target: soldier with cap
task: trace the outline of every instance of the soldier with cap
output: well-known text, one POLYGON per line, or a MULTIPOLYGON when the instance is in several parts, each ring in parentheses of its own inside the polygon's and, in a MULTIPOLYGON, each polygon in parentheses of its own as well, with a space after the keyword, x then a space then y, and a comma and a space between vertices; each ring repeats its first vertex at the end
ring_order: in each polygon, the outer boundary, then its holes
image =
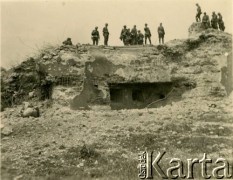
POLYGON ((160 45, 161 43, 164 44, 164 39, 165 31, 162 25, 162 23, 160 23, 160 27, 159 25, 158 29, 159 43, 160 45))
POLYGON ((98 42, 100 38, 99 34, 98 27, 94 27, 96 28, 92 31, 91 36, 92 34, 93 45, 98 45, 98 42))
POLYGON ((140 32, 142 31, 138 30, 137 39, 137 44, 142 45, 143 45, 144 37, 144 35, 140 32))
POLYGON ((132 45, 136 45, 137 43, 137 29, 135 24, 133 28, 131 31, 131 36, 132 42, 131 43, 132 45))
POLYGON ((218 13, 218 25, 220 30, 223 31, 225 30, 225 26, 223 21, 221 13, 218 13))
POLYGON ((204 16, 202 18, 202 24, 205 29, 209 28, 209 22, 210 24, 209 17, 206 13, 207 12, 204 12, 204 16))
POLYGON ((63 41, 63 45, 72 45, 72 43, 71 38, 67 38, 67 40, 63 41))
POLYGON ((126 44, 126 39, 127 29, 125 24, 121 32, 120 38, 121 42, 122 40, 125 46, 126 44))
POLYGON ((211 25, 211 27, 215 29, 218 29, 218 24, 217 26, 218 22, 218 19, 216 14, 215 13, 214 11, 212 14, 211 25))
POLYGON ((150 45, 151 43, 151 34, 150 30, 147 26, 147 24, 145 24, 145 29, 144 27, 145 35, 145 44, 147 44, 147 37, 149 39, 150 45))
POLYGON ((197 8, 196 21, 197 22, 201 21, 201 17, 200 17, 202 13, 201 10, 201 8, 198 3, 196 4, 197 8))
POLYGON ((108 24, 106 23, 104 28, 103 29, 104 43, 105 46, 108 46, 109 33, 108 28, 108 24))

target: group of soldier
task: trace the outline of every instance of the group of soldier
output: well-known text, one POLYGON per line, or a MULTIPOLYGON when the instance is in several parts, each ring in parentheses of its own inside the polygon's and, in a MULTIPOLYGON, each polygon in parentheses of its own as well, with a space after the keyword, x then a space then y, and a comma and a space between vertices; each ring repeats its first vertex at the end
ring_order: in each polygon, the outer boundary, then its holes
MULTIPOLYGON (((122 31, 121 29, 120 40, 124 42, 122 43, 125 45, 143 45, 143 43, 147 44, 147 39, 149 40, 149 44, 151 44, 151 32, 148 26, 148 24, 145 24, 144 30, 144 34, 139 30, 137 30, 136 24, 131 30, 125 25, 124 24, 122 31)), ((199 4, 196 4, 197 7, 196 22, 202 22, 202 25, 205 29, 210 28, 218 29, 224 32, 225 28, 223 20, 221 13, 215 14, 217 13, 213 12, 212 15, 211 21, 208 15, 207 15, 205 11, 201 21, 201 15, 202 13, 201 8, 199 4)), ((93 45, 98 45, 100 37, 99 30, 98 32, 98 27, 95 27, 91 34, 92 42, 93 40, 93 45)), ((164 38, 165 32, 164 28, 160 22, 160 25, 157 30, 159 39, 159 44, 164 44, 164 38)), ((104 39, 104 46, 108 46, 109 33, 108 29, 108 25, 106 22, 105 26, 102 31, 104 39)), ((68 45, 72 45, 71 39, 69 37, 67 40, 63 42, 63 44, 68 45)))
MULTIPOLYGON (((151 43, 151 33, 149 28, 147 24, 145 24, 144 31, 145 32, 144 34, 139 30, 137 30, 136 24, 131 30, 125 25, 124 25, 120 35, 120 40, 124 42, 122 43, 125 45, 143 45, 143 43, 147 44, 147 40, 148 38, 150 45, 151 43), (144 40, 145 37, 145 42, 144 40)), ((100 35, 98 29, 98 27, 95 27, 91 34, 93 43, 93 45, 98 45, 99 39, 100 39, 100 35)), ((158 28, 159 43, 162 44, 164 44, 164 39, 165 31, 162 25, 162 23, 160 23, 160 25, 158 28)), ((108 24, 106 23, 104 28, 103 29, 104 45, 107 46, 108 46, 109 33, 108 28, 108 24)))
MULTIPOLYGON (((217 13, 213 12, 212 15, 211 21, 208 15, 207 15, 205 11, 204 14, 202 18, 202 24, 205 29, 213 27, 211 28, 216 29, 218 29, 222 31, 226 30, 225 29, 225 27, 223 19, 221 13, 215 14, 217 13)), ((196 4, 197 8, 196 21, 199 22, 201 21, 201 15, 202 13, 201 8, 199 4, 196 4)))
MULTIPOLYGON (((120 37, 121 41, 123 41, 124 45, 143 45, 143 43, 147 44, 147 40, 148 38, 150 45, 151 43, 151 34, 150 30, 147 23, 146 25, 145 23, 144 32, 144 36, 140 30, 137 30, 136 26, 135 24, 131 31, 130 30, 126 25, 123 28, 121 32, 120 37), (144 40, 145 37, 145 42, 144 40)), ((162 44, 160 43, 164 44, 164 37, 165 33, 164 29, 162 25, 162 23, 161 22, 159 28, 158 26, 159 43, 162 44)))

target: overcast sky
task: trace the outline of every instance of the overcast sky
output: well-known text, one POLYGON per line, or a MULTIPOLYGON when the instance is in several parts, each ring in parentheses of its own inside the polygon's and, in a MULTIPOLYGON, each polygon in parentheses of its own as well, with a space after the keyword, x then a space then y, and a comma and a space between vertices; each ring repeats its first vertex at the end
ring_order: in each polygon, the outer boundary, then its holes
POLYGON ((196 8, 195 3, 199 3, 203 11, 210 15, 214 11, 222 13, 226 28, 226 32, 232 32, 232 0, 156 0, 152 1, 142 0, 114 0, 70 1, 1 1, 1 63, 3 67, 8 67, 24 60, 26 56, 30 56, 40 48, 47 44, 60 44, 68 37, 72 38, 73 44, 82 43, 91 43, 91 32, 97 25, 101 34, 100 44, 103 44, 102 29, 105 23, 108 23, 110 32, 109 45, 123 45, 119 38, 122 27, 126 24, 130 29, 135 24, 139 30, 143 30, 145 22, 147 23, 152 33, 152 44, 158 44, 157 29, 160 22, 162 22, 166 31, 165 40, 187 38, 188 34, 188 28, 195 20, 196 8))

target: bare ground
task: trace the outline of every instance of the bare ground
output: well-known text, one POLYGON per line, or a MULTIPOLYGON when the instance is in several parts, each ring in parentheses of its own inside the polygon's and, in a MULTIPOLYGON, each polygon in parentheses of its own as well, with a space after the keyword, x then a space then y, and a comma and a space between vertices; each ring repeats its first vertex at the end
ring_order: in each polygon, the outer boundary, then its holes
MULTIPOLYGON (((13 131, 10 135, 2 135, 1 153, 2 159, 2 179, 11 179, 15 178, 28 179, 88 179, 94 178, 101 179, 137 179, 138 171, 137 167, 138 163, 138 153, 145 150, 156 151, 166 151, 166 156, 164 160, 161 164, 165 167, 169 167, 169 161, 171 157, 176 157, 185 161, 188 158, 197 158, 201 159, 205 153, 214 160, 219 157, 224 157, 232 162, 233 130, 232 102, 230 97, 223 100, 213 101, 207 101, 195 99, 189 99, 159 108, 155 109, 129 110, 107 110, 100 106, 94 110, 86 111, 73 111, 66 107, 62 107, 52 102, 43 103, 41 117, 37 118, 25 118, 19 117, 20 106, 8 109, 1 114, 2 122, 5 127, 12 127, 13 131)), ((195 176, 200 178, 200 173, 196 172, 195 176)))

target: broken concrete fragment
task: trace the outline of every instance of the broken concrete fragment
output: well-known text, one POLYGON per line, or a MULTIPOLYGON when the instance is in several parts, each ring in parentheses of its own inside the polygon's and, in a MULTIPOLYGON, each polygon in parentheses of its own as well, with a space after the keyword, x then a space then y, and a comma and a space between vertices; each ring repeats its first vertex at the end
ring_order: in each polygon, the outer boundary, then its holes
POLYGON ((32 92, 29 92, 28 96, 30 97, 28 98, 33 98, 35 96, 35 92, 33 90, 32 92))
POLYGON ((39 109, 37 108, 28 108, 24 110, 22 114, 23 117, 31 117, 29 116, 35 117, 39 117, 39 109))
POLYGON ((6 136, 10 135, 13 131, 12 127, 10 126, 4 126, 1 131, 1 134, 6 136))
POLYGON ((48 55, 44 55, 43 58, 44 60, 48 60, 49 58, 49 56, 48 55))

